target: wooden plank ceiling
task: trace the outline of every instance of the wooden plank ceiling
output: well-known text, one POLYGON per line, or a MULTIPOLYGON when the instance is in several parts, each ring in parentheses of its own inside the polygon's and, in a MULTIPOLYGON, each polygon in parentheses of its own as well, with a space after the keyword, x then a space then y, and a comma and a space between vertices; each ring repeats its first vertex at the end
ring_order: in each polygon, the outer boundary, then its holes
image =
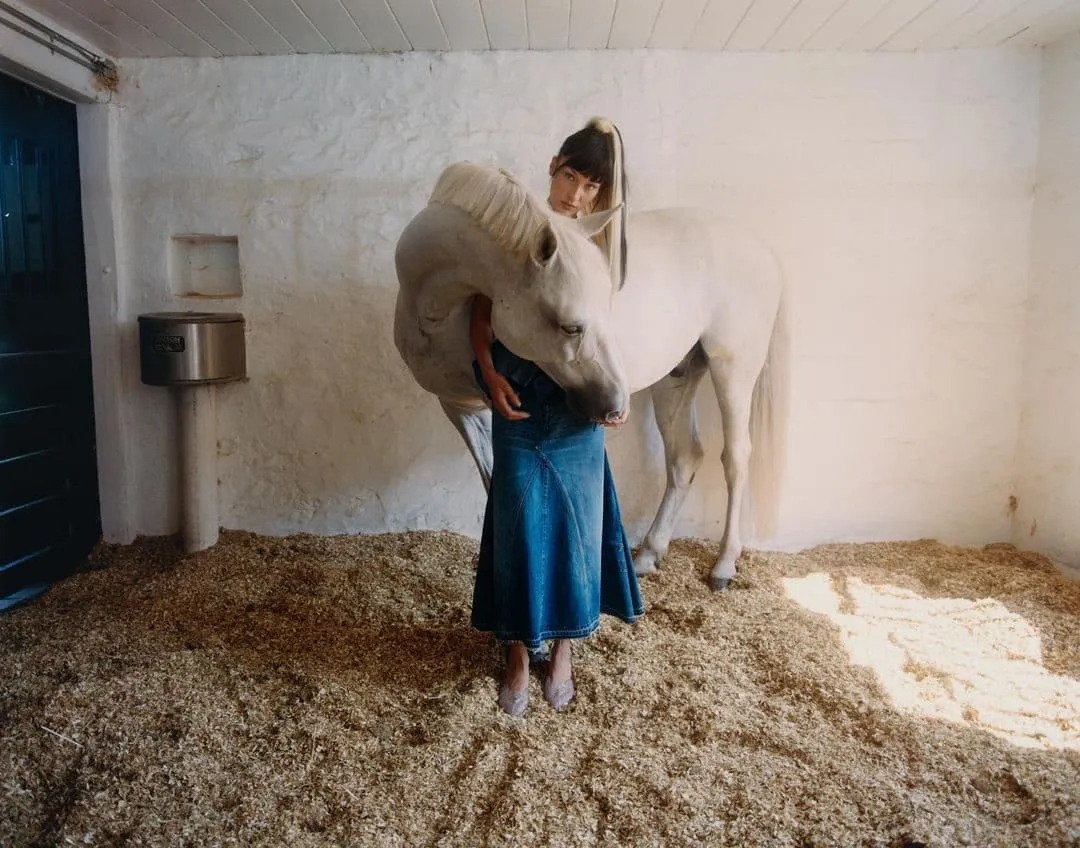
POLYGON ((922 51, 1008 46, 1039 47, 1080 29, 1080 0, 21 0, 20 6, 72 32, 113 58, 403 51, 557 50, 572 49, 663 49, 715 51, 922 51))

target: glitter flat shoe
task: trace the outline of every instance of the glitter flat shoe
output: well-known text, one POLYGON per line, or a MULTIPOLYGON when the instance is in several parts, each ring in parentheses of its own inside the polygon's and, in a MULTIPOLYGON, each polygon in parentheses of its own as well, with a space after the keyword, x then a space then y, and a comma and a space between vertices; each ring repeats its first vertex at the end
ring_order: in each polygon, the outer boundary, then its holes
POLYGON ((529 693, 528 688, 518 691, 511 690, 504 681, 500 686, 498 700, 499 707, 505 712, 514 717, 520 717, 525 711, 527 707, 529 698, 529 693))
POLYGON ((548 677, 543 684, 543 697, 557 712, 565 709, 575 697, 575 687, 572 677, 555 685, 548 677))

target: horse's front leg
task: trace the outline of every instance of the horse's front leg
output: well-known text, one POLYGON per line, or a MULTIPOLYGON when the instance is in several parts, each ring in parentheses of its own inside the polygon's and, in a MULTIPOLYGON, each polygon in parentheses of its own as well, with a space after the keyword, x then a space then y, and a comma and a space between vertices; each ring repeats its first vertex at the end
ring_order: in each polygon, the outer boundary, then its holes
POLYGON ((692 353, 680 368, 651 387, 655 416, 665 450, 666 474, 666 487, 660 507, 635 559, 635 571, 640 577, 654 572, 667 551, 678 515, 704 454, 697 428, 694 397, 705 371, 704 359, 693 360, 692 353))
POLYGON ((445 414, 463 438, 478 468, 485 491, 489 491, 493 464, 493 456, 491 440, 491 410, 483 403, 467 404, 440 398, 440 404, 445 414))
POLYGON ((722 459, 727 486, 725 529, 721 544, 721 554, 710 574, 710 585, 715 591, 723 590, 736 575, 736 563, 743 550, 741 523, 749 472, 749 461, 752 448, 750 434, 750 414, 755 375, 742 373, 730 360, 710 360, 709 367, 721 412, 724 441, 722 459))

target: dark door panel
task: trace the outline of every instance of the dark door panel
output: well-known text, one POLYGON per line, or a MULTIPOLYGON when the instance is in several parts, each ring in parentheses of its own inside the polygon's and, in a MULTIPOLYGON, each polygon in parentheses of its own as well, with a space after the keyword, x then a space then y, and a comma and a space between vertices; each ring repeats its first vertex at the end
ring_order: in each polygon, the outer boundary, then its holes
POLYGON ((74 570, 101 535, 94 431, 88 312, 79 184, 75 107, 0 74, 0 609, 32 596, 74 570))

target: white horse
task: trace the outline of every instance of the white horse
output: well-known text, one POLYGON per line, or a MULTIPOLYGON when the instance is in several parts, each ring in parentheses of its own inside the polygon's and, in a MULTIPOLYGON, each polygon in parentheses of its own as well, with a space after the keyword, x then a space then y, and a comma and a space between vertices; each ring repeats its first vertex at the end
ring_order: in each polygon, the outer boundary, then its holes
POLYGON ((722 590, 735 575, 749 515, 762 538, 772 533, 785 448, 787 336, 780 267, 770 251, 750 236, 700 210, 666 209, 632 215, 627 218, 628 270, 625 284, 615 292, 601 252, 590 239, 617 211, 573 219, 557 215, 505 170, 461 162, 443 170, 429 201, 404 229, 394 253, 399 284, 394 331, 396 347, 419 386, 436 395, 445 413, 465 440, 487 488, 491 475, 490 409, 474 378, 468 328, 471 298, 480 293, 493 300, 492 325, 496 336, 513 352, 535 362, 567 391, 569 403, 587 418, 600 421, 619 415, 634 392, 649 389, 665 453, 668 481, 658 512, 636 556, 635 569, 639 576, 654 572, 667 551, 680 507, 703 457, 693 400, 704 374, 711 377, 722 415, 727 503, 721 551, 709 578, 713 589, 722 590))

